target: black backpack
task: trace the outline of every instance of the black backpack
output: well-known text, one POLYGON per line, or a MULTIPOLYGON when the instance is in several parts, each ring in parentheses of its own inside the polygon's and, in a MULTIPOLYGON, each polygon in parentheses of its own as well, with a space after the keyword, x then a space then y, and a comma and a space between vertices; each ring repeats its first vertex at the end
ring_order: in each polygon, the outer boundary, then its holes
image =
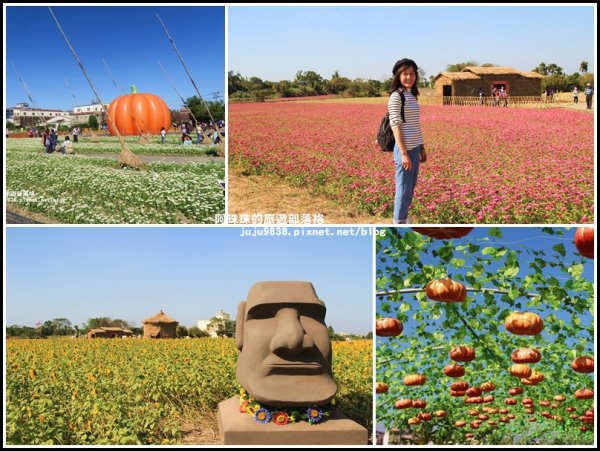
MULTIPOLYGON (((382 151, 393 151, 395 140, 389 119, 389 113, 386 113, 382 119, 378 130, 377 137, 377 142, 380 147, 382 151)), ((405 123, 404 111, 405 99, 404 91, 400 91, 401 105, 401 120, 405 123)))

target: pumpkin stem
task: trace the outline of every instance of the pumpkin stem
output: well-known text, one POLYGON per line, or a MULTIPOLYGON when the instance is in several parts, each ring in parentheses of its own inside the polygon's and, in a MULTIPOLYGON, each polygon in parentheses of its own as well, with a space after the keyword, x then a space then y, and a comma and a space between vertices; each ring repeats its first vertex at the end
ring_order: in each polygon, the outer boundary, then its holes
POLYGON ((137 93, 137 89, 136 85, 131 85, 130 88, 132 94, 133 94, 137 93))

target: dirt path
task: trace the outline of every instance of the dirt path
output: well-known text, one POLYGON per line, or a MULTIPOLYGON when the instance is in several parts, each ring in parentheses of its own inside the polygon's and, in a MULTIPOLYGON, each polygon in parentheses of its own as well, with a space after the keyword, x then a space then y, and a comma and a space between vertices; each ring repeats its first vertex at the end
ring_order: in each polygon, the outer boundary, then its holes
POLYGON ((355 211, 348 207, 341 206, 331 200, 311 194, 307 189, 292 187, 278 179, 268 176, 248 175, 242 169, 230 166, 228 174, 228 214, 233 215, 250 214, 256 213, 265 214, 296 214, 300 215, 305 214, 323 214, 325 224, 386 224, 391 222, 391 218, 378 217, 355 211))
POLYGON ((216 418, 216 412, 207 412, 193 421, 188 419, 183 421, 181 425, 181 429, 183 437, 182 443, 185 445, 220 445, 221 441, 219 433, 218 422, 216 418))
MULTIPOLYGON (((153 162, 180 163, 214 162, 225 162, 225 158, 221 157, 207 156, 190 156, 168 155, 148 155, 136 154, 144 163, 153 162)), ((82 156, 93 158, 106 158, 118 160, 120 154, 114 153, 109 154, 79 154, 82 156)))

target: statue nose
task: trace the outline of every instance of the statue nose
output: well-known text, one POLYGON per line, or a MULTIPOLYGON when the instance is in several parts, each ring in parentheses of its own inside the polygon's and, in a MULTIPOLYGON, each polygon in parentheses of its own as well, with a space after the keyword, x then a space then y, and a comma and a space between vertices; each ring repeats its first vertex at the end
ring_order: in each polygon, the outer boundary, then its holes
POLYGON ((274 352, 299 353, 314 346, 314 341, 306 332, 300 321, 298 311, 292 308, 284 308, 279 310, 276 316, 277 320, 277 326, 276 331, 271 341, 271 351, 274 352))

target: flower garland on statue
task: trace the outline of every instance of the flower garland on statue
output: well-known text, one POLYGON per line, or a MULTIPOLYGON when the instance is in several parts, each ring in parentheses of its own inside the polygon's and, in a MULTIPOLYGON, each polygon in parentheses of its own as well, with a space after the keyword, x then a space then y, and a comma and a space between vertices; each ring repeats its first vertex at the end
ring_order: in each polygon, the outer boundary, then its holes
POLYGON ((271 422, 277 425, 282 425, 293 424, 300 421, 306 421, 311 425, 325 421, 330 415, 329 407, 336 404, 333 399, 329 404, 322 406, 313 406, 306 408, 279 408, 262 405, 251 397, 244 388, 240 388, 240 412, 245 413, 253 417, 255 421, 265 424, 271 422))

